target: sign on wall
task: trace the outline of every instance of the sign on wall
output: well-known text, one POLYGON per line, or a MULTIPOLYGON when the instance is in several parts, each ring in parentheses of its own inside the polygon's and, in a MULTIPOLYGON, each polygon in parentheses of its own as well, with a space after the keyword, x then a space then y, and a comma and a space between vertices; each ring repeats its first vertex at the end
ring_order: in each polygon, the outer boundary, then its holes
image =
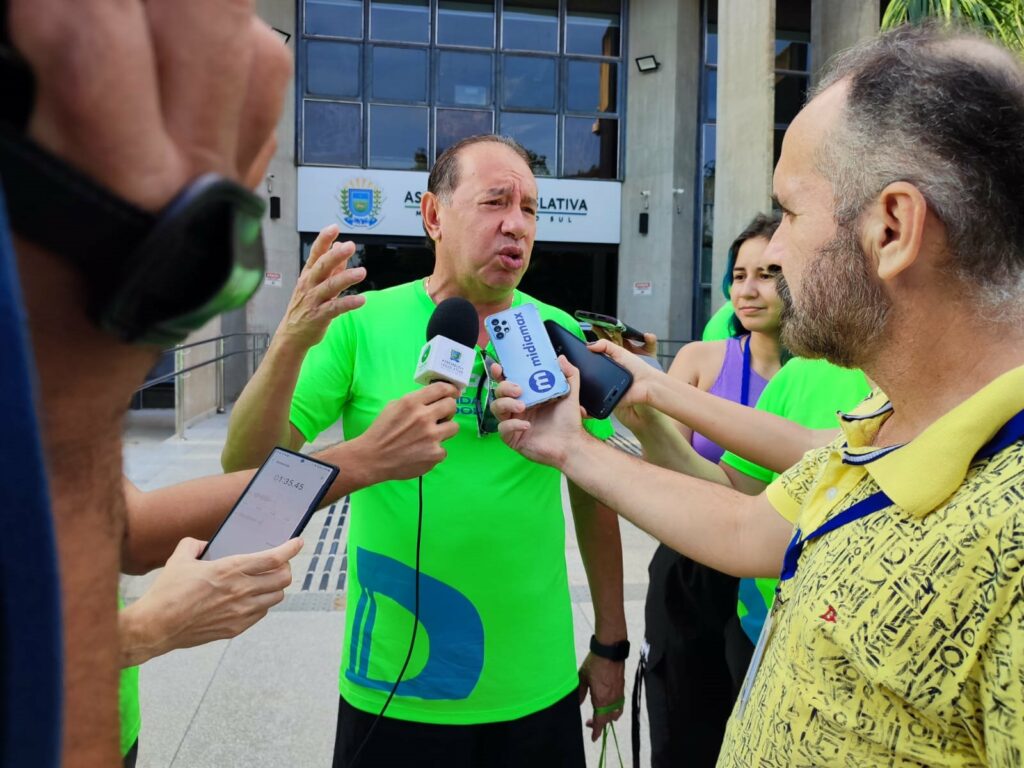
MULTIPOLYGON (((429 176, 421 172, 366 170, 301 166, 298 170, 298 231, 315 233, 330 223, 338 223, 342 233, 409 236, 423 236, 420 218, 420 200, 429 176)), ((616 244, 620 242, 621 182, 538 178, 539 206, 537 217, 537 241, 616 244)))

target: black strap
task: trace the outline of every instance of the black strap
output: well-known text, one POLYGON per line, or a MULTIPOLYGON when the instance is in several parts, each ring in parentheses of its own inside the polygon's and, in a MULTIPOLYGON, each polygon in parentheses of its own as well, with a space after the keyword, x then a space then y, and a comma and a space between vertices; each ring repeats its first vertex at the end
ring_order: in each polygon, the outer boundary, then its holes
POLYGON ((647 661, 646 647, 640 651, 634 682, 634 687, 632 692, 631 711, 631 747, 633 762, 633 768, 640 768, 640 718, 643 686, 646 673, 647 661))
POLYGON ((108 281, 120 275, 127 260, 154 227, 156 216, 130 205, 96 184, 84 175, 5 125, 0 130, 0 175, 7 190, 7 207, 12 229, 21 236, 76 264, 86 276, 108 281))

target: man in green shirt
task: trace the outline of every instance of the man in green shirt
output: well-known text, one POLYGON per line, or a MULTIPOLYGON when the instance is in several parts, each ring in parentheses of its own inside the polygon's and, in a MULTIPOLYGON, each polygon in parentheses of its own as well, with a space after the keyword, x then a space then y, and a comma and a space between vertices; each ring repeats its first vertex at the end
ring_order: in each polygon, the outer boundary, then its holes
MULTIPOLYGON (((359 435, 388 402, 415 388, 411 378, 435 304, 454 295, 473 302, 480 319, 474 375, 452 418, 458 432, 444 445, 448 456, 422 480, 422 540, 418 545, 419 489, 414 481, 384 483, 353 494, 348 547, 349 575, 345 641, 342 654, 335 766, 351 765, 358 754, 363 765, 420 764, 468 765, 527 764, 585 765, 578 707, 589 688, 595 713, 589 724, 596 739, 605 723, 621 715, 627 645, 622 599, 621 549, 615 514, 569 484, 578 540, 592 590, 596 622, 593 652, 576 671, 559 473, 529 462, 506 447, 497 434, 478 433, 484 350, 493 355, 482 321, 486 316, 532 300, 544 319, 553 319, 581 335, 572 318, 515 290, 529 262, 536 229, 537 189, 526 153, 513 141, 489 135, 460 142, 440 156, 431 174, 421 208, 424 227, 436 250, 435 270, 428 278, 366 295, 365 306, 309 333, 297 310, 285 320, 262 366, 235 406, 223 458, 226 470, 252 463, 276 442, 298 447, 341 418, 347 439, 359 435), (410 647, 419 573, 418 632, 402 682, 395 687, 410 647)), ((313 252, 326 250, 338 231, 328 227, 313 252)), ((611 434, 607 421, 587 424, 598 438, 611 434)))

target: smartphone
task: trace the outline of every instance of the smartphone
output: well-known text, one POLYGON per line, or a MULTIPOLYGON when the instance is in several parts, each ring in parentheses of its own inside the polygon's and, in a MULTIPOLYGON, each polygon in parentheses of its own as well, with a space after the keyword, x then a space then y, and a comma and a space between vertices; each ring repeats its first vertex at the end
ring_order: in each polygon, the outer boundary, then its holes
POLYGON ((553 346, 557 354, 565 355, 568 361, 580 371, 580 403, 586 410, 589 416, 596 418, 607 418, 632 384, 633 379, 630 372, 606 356, 591 351, 583 341, 553 320, 547 320, 545 325, 553 346))
POLYGON ((485 320, 485 325, 503 370, 504 378, 519 384, 523 392, 518 399, 528 408, 568 394, 569 386, 560 367, 546 329, 534 304, 528 303, 488 316, 485 320))
POLYGON ((643 344, 645 341, 643 332, 633 328, 616 317, 599 313, 581 310, 577 310, 574 315, 578 321, 606 330, 619 332, 623 338, 643 344))
POLYGON ((199 558, 211 560, 238 554, 247 554, 278 546, 301 533, 339 472, 337 467, 283 448, 275 448, 252 479, 199 558))

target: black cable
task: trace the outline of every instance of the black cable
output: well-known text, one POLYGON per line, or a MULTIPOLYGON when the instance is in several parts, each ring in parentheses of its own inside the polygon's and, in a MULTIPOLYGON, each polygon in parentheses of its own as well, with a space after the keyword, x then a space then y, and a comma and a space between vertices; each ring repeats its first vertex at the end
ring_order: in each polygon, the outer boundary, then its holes
POLYGON ((419 621, 420 595, 420 564, 423 512, 423 479, 421 475, 418 479, 418 514, 415 556, 415 574, 413 626, 408 653, 400 672, 380 712, 376 717, 352 759, 349 768, 355 768, 362 752, 369 741, 377 725, 385 713, 396 692, 397 688, 402 680, 412 657, 419 621))

